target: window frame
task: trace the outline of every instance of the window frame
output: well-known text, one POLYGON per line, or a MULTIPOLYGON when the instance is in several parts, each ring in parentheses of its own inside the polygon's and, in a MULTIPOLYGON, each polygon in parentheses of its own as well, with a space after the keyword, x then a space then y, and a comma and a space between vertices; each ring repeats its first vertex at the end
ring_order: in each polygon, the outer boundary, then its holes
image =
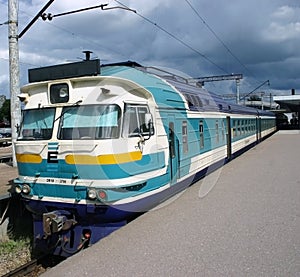
POLYGON ((200 149, 204 149, 205 145, 204 132, 204 120, 200 120, 199 123, 199 143, 200 149))
MULTIPOLYGON (((69 106, 65 106, 62 110, 62 114, 60 119, 59 126, 57 134, 57 140, 80 140, 84 139, 89 140, 98 140, 117 139, 120 137, 120 133, 121 127, 120 123, 121 115, 121 109, 119 105, 115 104, 95 104, 91 105, 69 106), (101 122, 100 114, 92 114, 99 120, 98 125, 92 126, 76 126, 76 125, 68 127, 64 127, 63 123, 68 110, 68 109, 72 110, 77 108, 79 110, 83 108, 87 108, 92 106, 94 110, 95 107, 102 108, 104 112, 107 107, 115 107, 114 111, 118 112, 117 113, 117 125, 107 126, 102 126, 100 122, 101 122)), ((102 113, 101 115, 107 115, 110 113, 102 113)), ((80 116, 84 116, 83 112, 80 116)), ((79 120, 83 120, 80 117, 79 120)))
POLYGON ((151 116, 152 124, 153 122, 153 117, 147 104, 141 104, 125 103, 123 115, 123 119, 122 136, 128 138, 144 136, 150 136, 154 135, 154 128, 153 124, 147 128, 146 123, 146 115, 143 119, 141 116, 143 114, 143 115, 150 114, 151 116), (130 123, 132 123, 132 119, 134 119, 137 124, 136 125, 134 129, 130 127, 130 123), (128 112, 129 108, 130 109, 134 110, 134 113, 130 114, 128 112), (142 109, 144 109, 144 113, 141 113, 142 109), (141 128, 146 128, 144 129, 141 128))

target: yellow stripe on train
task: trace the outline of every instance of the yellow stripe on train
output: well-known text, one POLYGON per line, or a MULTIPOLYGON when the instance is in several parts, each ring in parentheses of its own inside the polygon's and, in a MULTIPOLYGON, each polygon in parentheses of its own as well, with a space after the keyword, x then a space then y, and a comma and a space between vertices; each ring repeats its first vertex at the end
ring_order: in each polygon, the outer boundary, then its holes
POLYGON ((96 156, 84 155, 67 155, 65 158, 66 163, 69 164, 118 164, 130 162, 137 161, 142 159, 142 153, 139 151, 134 151, 134 152, 115 154, 109 154, 96 156))
POLYGON ((16 158, 17 162, 24 163, 41 163, 42 161, 42 157, 38 154, 16 154, 16 158))

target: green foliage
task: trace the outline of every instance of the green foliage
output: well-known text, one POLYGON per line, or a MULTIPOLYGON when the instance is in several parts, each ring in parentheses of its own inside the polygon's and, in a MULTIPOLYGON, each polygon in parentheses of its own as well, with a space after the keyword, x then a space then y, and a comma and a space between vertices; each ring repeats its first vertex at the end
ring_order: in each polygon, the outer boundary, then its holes
POLYGON ((249 101, 261 101, 261 97, 260 97, 257 95, 252 95, 249 97, 249 101))
POLYGON ((16 241, 12 240, 9 240, 4 242, 0 242, 0 255, 3 255, 18 251, 19 250, 27 248, 31 247, 30 246, 30 240, 28 239, 21 239, 16 241))
POLYGON ((0 122, 4 121, 5 120, 9 121, 10 122, 11 122, 11 118, 10 105, 10 99, 6 99, 6 100, 3 105, 1 109, 0 110, 0 122))

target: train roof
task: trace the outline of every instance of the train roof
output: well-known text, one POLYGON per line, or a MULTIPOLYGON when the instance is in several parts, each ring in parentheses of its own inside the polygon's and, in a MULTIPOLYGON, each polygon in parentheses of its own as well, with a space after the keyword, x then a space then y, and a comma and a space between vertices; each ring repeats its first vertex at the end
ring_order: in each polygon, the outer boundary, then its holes
POLYGON ((129 61, 117 63, 101 65, 99 60, 88 60, 80 62, 30 69, 28 73, 29 82, 36 82, 50 80, 99 75, 102 76, 112 76, 127 79, 138 84, 151 92, 157 104, 161 107, 171 107, 180 110, 186 110, 186 102, 190 110, 207 112, 207 111, 244 114, 267 115, 272 115, 272 113, 226 102, 218 95, 208 91, 198 85, 195 80, 169 72, 159 68, 151 67, 145 67, 133 61, 129 61), (183 95, 186 101, 184 101, 182 97, 183 95))
POLYGON ((101 75, 116 76, 127 78, 147 88, 153 95, 160 106, 164 106, 170 103, 174 107, 181 109, 185 109, 181 97, 176 92, 176 90, 182 94, 187 102, 190 110, 199 111, 207 111, 231 113, 261 115, 273 115, 272 113, 240 105, 228 103, 222 99, 222 97, 203 88, 198 86, 195 80, 171 73, 159 68, 149 67, 144 67, 136 62, 129 61, 125 62, 103 65, 101 68, 101 75), (166 84, 161 82, 162 78, 168 85, 166 89, 166 84))

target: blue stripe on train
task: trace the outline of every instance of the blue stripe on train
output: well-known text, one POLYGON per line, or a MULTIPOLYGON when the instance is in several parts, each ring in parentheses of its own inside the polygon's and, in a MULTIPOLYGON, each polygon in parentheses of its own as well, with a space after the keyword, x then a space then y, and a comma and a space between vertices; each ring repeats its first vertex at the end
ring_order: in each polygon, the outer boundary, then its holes
MULTIPOLYGON (((45 197, 57 197, 67 199, 72 199, 76 202, 80 204, 80 200, 87 199, 87 187, 90 183, 88 182, 85 187, 82 183, 77 186, 75 179, 73 185, 66 185, 51 183, 30 183, 31 191, 30 195, 38 196, 41 200, 45 197)), ((160 176, 156 176, 146 181, 142 181, 128 184, 125 186, 117 188, 110 188, 100 189, 106 192, 106 198, 104 201, 105 203, 116 201, 135 196, 154 190, 168 183, 168 173, 160 176)), ((100 204, 98 201, 94 203, 100 204)))

